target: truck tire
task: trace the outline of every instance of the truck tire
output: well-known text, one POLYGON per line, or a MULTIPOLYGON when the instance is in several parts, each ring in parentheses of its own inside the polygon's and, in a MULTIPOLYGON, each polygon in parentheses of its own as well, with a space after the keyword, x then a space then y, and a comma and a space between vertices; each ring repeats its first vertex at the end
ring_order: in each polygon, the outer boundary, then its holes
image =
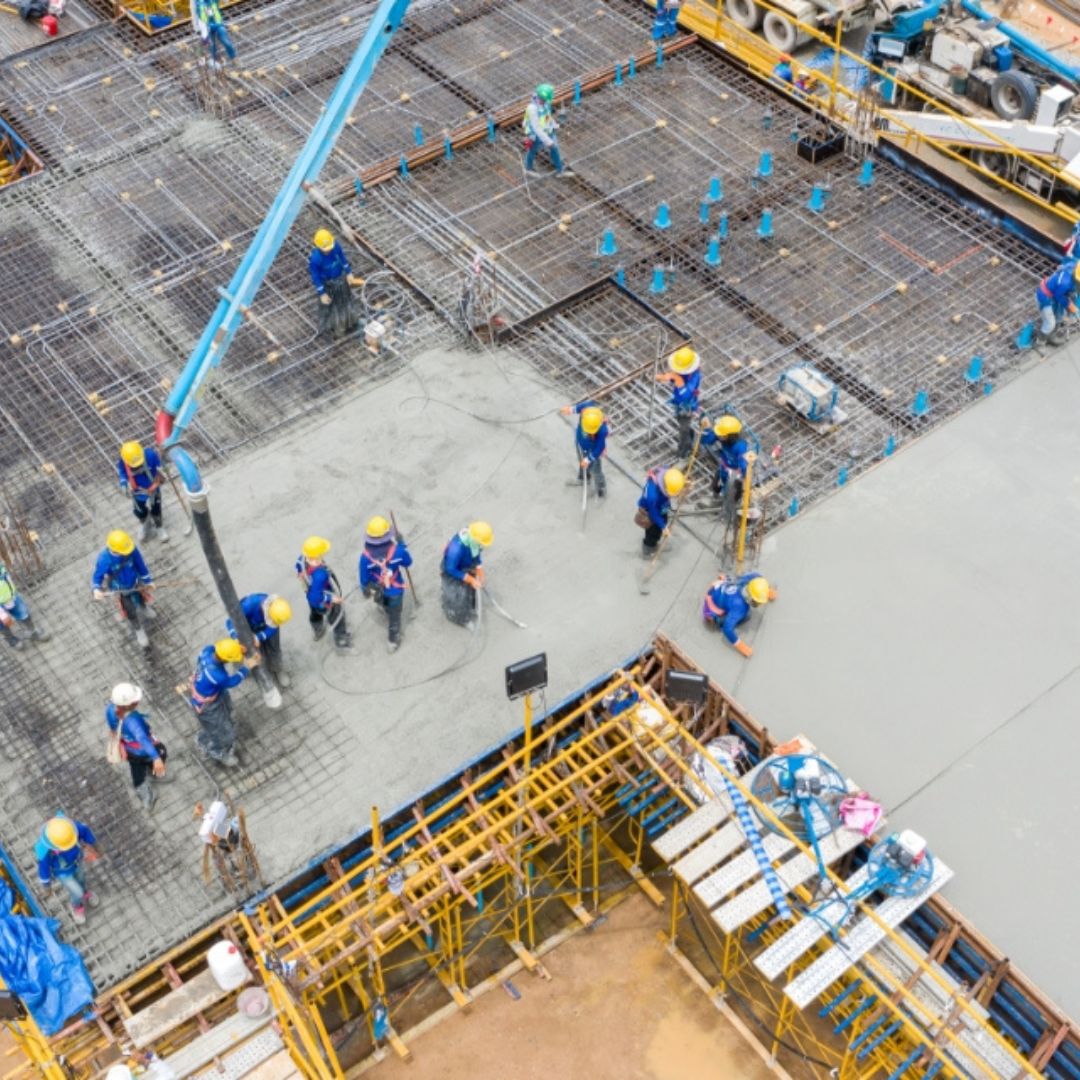
POLYGON ((746 29, 753 31, 757 29, 761 22, 762 16, 762 9, 752 0, 725 0, 725 10, 728 17, 733 21, 746 29))
POLYGON ((1037 82, 1026 72, 1009 70, 1003 73, 995 79, 990 88, 990 101, 995 112, 1002 120, 1027 120, 1034 114, 1039 94, 1037 82))
POLYGON ((790 54, 794 51, 798 42, 798 36, 796 28, 792 20, 773 11, 770 11, 764 15, 763 35, 768 43, 781 52, 790 54))

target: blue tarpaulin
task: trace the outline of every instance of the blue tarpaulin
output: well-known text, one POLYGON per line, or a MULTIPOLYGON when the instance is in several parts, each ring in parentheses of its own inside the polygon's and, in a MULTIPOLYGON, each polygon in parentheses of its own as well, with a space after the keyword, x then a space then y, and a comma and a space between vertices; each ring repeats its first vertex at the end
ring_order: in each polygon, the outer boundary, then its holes
POLYGON ((49 1036, 61 1031, 68 1019, 93 1003, 94 987, 78 950, 59 941, 56 936, 57 920, 13 914, 14 894, 6 882, 0 879, 0 976, 8 989, 20 998, 43 1033, 49 1036))

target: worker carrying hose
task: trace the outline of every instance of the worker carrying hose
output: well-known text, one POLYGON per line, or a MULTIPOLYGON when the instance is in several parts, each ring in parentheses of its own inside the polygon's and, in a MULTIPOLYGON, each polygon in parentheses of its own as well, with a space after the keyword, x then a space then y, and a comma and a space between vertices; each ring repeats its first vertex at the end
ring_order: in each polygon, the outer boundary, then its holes
POLYGON ((162 516, 161 487, 165 478, 157 451, 152 448, 145 449, 138 441, 128 441, 121 446, 117 469, 121 492, 131 497, 133 513, 139 523, 138 538, 140 542, 147 540, 151 522, 155 528, 158 538, 164 543, 168 542, 169 534, 163 525, 162 516))
MULTIPOLYGON (((274 594, 257 593, 248 595, 240 599, 240 606, 251 633, 258 643, 259 649, 267 668, 283 690, 291 685, 291 677, 283 669, 280 628, 292 618, 292 608, 288 601, 274 594)), ((226 622, 226 628, 231 637, 237 638, 234 623, 230 617, 226 622)))
POLYGON ((151 607, 153 585, 151 576, 143 557, 130 535, 122 530, 113 530, 108 534, 105 547, 98 556, 92 578, 93 599, 103 600, 109 590, 116 593, 122 614, 129 624, 129 629, 142 649, 150 647, 143 619, 156 617, 151 607))
POLYGON ((105 710, 106 722, 119 753, 120 759, 127 762, 135 792, 149 813, 153 808, 158 796, 148 778, 160 779, 166 775, 167 748, 153 736, 147 716, 137 708, 143 697, 142 688, 130 683, 119 683, 113 689, 105 710))
POLYGON ((661 539, 670 533, 671 518, 673 511, 671 499, 679 495, 685 487, 686 477, 680 469, 658 467, 649 471, 637 504, 635 523, 644 530, 642 556, 647 559, 655 555, 661 539))
POLYGON ((363 552, 358 563, 359 584, 365 597, 371 598, 385 610, 388 621, 388 652, 393 653, 400 647, 402 636, 402 616, 405 590, 408 586, 406 571, 413 561, 404 539, 384 516, 374 516, 367 523, 363 552))
POLYGON ((678 32, 677 20, 681 5, 681 0, 657 0, 654 20, 652 28, 652 40, 659 41, 669 37, 675 36, 678 32))
POLYGON ((73 920, 80 925, 86 922, 86 906, 98 907, 98 897, 86 887, 84 862, 95 862, 99 857, 96 847, 96 838, 88 825, 59 812, 45 823, 34 850, 37 861, 39 881, 42 886, 50 889, 57 882, 66 889, 71 900, 73 920))
POLYGON ((560 154, 557 135, 558 126, 552 111, 554 88, 550 83, 543 83, 537 86, 526 109, 523 119, 524 144, 526 150, 525 173, 532 176, 540 176, 535 164, 537 155, 542 148, 547 152, 558 177, 573 177, 574 173, 563 161, 560 154))
POLYGON ((712 484, 712 493, 716 496, 729 499, 733 502, 741 501, 743 484, 747 470, 747 454, 749 447, 742 433, 742 422, 736 417, 726 413, 711 425, 704 420, 701 444, 713 458, 716 464, 716 470, 712 484))
POLYGON ((476 593, 484 587, 485 573, 482 563, 482 552, 493 542, 493 528, 485 521, 475 521, 451 538, 444 550, 442 560, 442 607, 447 619, 458 625, 471 626, 476 617, 477 605, 476 593))
POLYGON ((687 458, 693 446, 693 417, 698 408, 701 379, 700 361, 697 352, 689 346, 682 346, 670 356, 668 363, 669 371, 657 374, 657 381, 671 383, 672 391, 669 401, 675 412, 679 433, 676 455, 680 458, 687 458))
POLYGON ((731 644, 745 658, 750 658, 754 651, 738 634, 737 629, 749 616, 752 609, 777 599, 778 593, 759 572, 755 570, 732 580, 721 574, 709 587, 705 596, 702 612, 707 626, 720 629, 731 644))
POLYGON ((330 541, 318 536, 309 536, 302 545, 302 551, 295 564, 295 570, 304 588, 309 610, 309 620, 316 642, 325 635, 328 625, 332 626, 335 647, 343 651, 351 647, 352 639, 346 623, 343 594, 337 577, 327 565, 323 557, 331 548, 330 541))
POLYGON ((0 560, 0 633, 12 648, 19 650, 23 648, 26 640, 43 642, 49 640, 50 635, 47 630, 35 626, 27 603, 18 592, 5 564, 0 560), (13 631, 17 623, 29 633, 19 636, 13 631))
POLYGON ((1077 287, 1080 282, 1080 262, 1069 258, 1060 265, 1056 271, 1042 280, 1036 290, 1036 298, 1040 311, 1040 320, 1037 330, 1037 339, 1058 346, 1064 340, 1059 325, 1065 314, 1076 316, 1078 310, 1075 298, 1077 287))
POLYGON ((354 280, 351 274, 351 267, 340 244, 327 229, 321 228, 314 233, 313 247, 308 264, 309 273, 319 299, 319 333, 332 332, 336 338, 357 329, 358 321, 351 290, 354 280))
POLYGON ((606 445, 609 429, 602 411, 594 402, 586 400, 576 405, 563 406, 560 411, 563 416, 578 415, 579 421, 575 431, 575 445, 579 463, 576 480, 567 482, 577 486, 595 479, 597 498, 603 498, 606 494, 606 481, 603 470, 602 459, 606 452, 606 445))
POLYGON ((222 48, 230 61, 236 58, 236 51, 227 30, 218 0, 191 0, 191 18, 193 27, 204 45, 208 48, 211 67, 219 68, 224 65, 218 60, 218 46, 222 48))
POLYGON ((236 639, 223 638, 201 650, 197 658, 195 670, 189 681, 189 702, 199 722, 200 732, 196 739, 196 749, 203 757, 211 759, 226 767, 235 767, 240 763, 235 751, 235 723, 233 717, 230 690, 240 685, 261 660, 257 654, 245 665, 245 649, 236 639))

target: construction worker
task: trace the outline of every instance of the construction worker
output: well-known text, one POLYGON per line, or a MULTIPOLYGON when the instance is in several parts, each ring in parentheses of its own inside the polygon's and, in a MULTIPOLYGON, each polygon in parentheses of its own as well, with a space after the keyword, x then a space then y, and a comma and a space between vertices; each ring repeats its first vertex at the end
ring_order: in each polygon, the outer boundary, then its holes
POLYGON ((340 244, 326 228, 320 228, 314 235, 313 242, 314 246, 309 257, 308 270, 320 302, 318 333, 322 334, 330 329, 337 338, 356 329, 358 321, 351 291, 351 267, 340 244))
POLYGON ((523 121, 526 151, 525 172, 532 176, 540 175, 535 165, 537 155, 541 149, 546 149, 557 177, 573 177, 574 173, 563 161, 560 154, 556 132, 559 128, 552 111, 554 88, 548 82, 537 86, 526 109, 523 121))
POLYGON ((105 599, 106 591, 116 592, 121 610, 138 644, 145 649, 150 645, 144 626, 144 617, 153 618, 155 614, 150 607, 152 596, 152 578, 141 553, 128 533, 121 530, 113 530, 108 534, 105 548, 99 553, 92 578, 93 596, 95 600, 105 599))
POLYGON ((658 467, 649 471, 637 504, 638 508, 635 521, 644 531, 642 554, 644 558, 649 558, 655 554, 662 537, 670 534, 672 508, 671 499, 679 495, 685 487, 686 477, 680 469, 658 467))
POLYGON ((1080 262, 1067 258, 1055 272, 1042 280, 1036 290, 1036 298, 1040 311, 1040 320, 1037 330, 1037 339, 1053 345, 1062 344, 1063 338, 1058 326, 1065 313, 1075 317, 1078 310, 1075 298, 1077 287, 1080 282, 1080 262))
POLYGON ((756 569, 733 580, 721 575, 710 585, 706 593, 702 613, 707 626, 720 628, 727 639, 744 658, 752 657, 753 649, 739 637, 737 629, 749 616, 751 609, 777 599, 777 592, 756 569))
POLYGON ((367 522, 364 548, 359 561, 359 583, 365 597, 373 599, 384 608, 388 621, 388 652, 393 653, 400 647, 402 636, 402 617, 404 592, 408 585, 405 569, 412 565, 413 560, 402 536, 394 530, 390 522, 382 516, 374 516, 367 522))
POLYGON ((780 53, 778 60, 772 71, 772 77, 779 82, 789 85, 793 84, 795 80, 792 64, 792 57, 786 53, 780 53))
POLYGON ((158 453, 154 448, 144 449, 138 441, 127 441, 121 447, 117 468, 121 491, 131 497, 134 517, 139 521, 138 541, 142 542, 148 538, 151 520, 159 538, 164 543, 169 541, 169 535, 162 522, 161 486, 165 479, 158 453))
POLYGON ((26 640, 43 642, 49 640, 50 635, 46 630, 36 627, 27 604, 17 590, 5 564, 0 560, 0 632, 12 648, 22 649, 26 640), (18 635, 13 630, 17 622, 29 633, 18 635))
POLYGON ((93 862, 99 858, 95 837, 90 827, 59 812, 46 822, 35 845, 35 856, 37 860, 39 880, 42 886, 50 888, 57 882, 67 890, 71 900, 73 920, 80 925, 86 922, 86 906, 98 907, 98 897, 86 887, 84 861, 93 862))
POLYGON ((746 454, 749 448, 742 431, 742 422, 736 417, 726 413, 710 426, 708 421, 703 422, 703 431, 701 443, 715 460, 716 470, 712 484, 712 493, 719 497, 729 496, 734 503, 740 501, 747 468, 746 454))
POLYGON ((652 30, 652 40, 657 41, 674 36, 678 33, 677 19, 681 4, 681 0, 658 0, 652 30))
POLYGON ((477 602, 476 592, 484 587, 485 573, 482 563, 482 551, 493 542, 493 528, 485 521, 475 521, 451 538, 444 549, 441 566, 442 574, 442 605, 444 613, 449 620, 458 625, 469 626, 476 617, 477 602))
POLYGON ((575 442, 579 463, 577 477, 572 483, 578 485, 595 478, 597 496, 602 499, 606 493, 606 483, 601 460, 605 453, 609 427, 601 410, 593 401, 585 401, 575 405, 564 406, 560 411, 565 417, 577 413, 580 419, 575 432, 575 442))
POLYGON ((200 732, 196 739, 196 748, 203 756, 214 760, 226 767, 233 767, 240 764, 235 752, 235 724, 233 718, 230 690, 240 685, 260 661, 259 655, 254 656, 246 666, 244 662, 245 648, 234 638, 223 638, 203 649, 198 655, 195 670, 189 682, 189 701, 200 724, 200 732))
POLYGON ((346 622, 343 597, 338 580, 322 558, 330 549, 331 543, 323 537, 309 536, 302 545, 302 552, 295 564, 295 570, 304 587, 309 609, 309 619, 316 642, 325 636, 328 621, 333 628, 335 646, 340 649, 349 649, 352 641, 346 622))
POLYGON ((209 51, 210 63, 214 68, 223 66, 218 59, 218 45, 222 47, 228 59, 233 60, 237 54, 227 30, 218 0, 191 0, 191 14, 192 24, 196 32, 209 51))
POLYGON ((657 375, 657 381, 672 383, 672 393, 669 402, 674 409, 679 431, 679 439, 676 453, 677 457, 684 459, 690 454, 693 444, 693 417, 698 408, 701 378, 700 363, 697 352, 689 346, 682 346, 669 357, 669 371, 657 375))
POLYGON ((148 811, 152 810, 157 798, 152 783, 146 781, 149 775, 158 780, 166 775, 167 748, 153 736, 146 714, 137 710, 143 695, 142 688, 130 683, 120 683, 114 687, 105 710, 105 718, 110 731, 118 741, 122 756, 128 763, 135 792, 148 811))
MULTIPOLYGON (((260 654, 281 688, 288 688, 291 684, 291 677, 283 669, 281 646, 280 627, 292 618, 292 608, 288 601, 274 594, 257 593, 248 595, 240 599, 240 606, 252 634, 259 643, 260 654)), ((237 637, 232 618, 227 618, 225 627, 232 638, 237 637)))

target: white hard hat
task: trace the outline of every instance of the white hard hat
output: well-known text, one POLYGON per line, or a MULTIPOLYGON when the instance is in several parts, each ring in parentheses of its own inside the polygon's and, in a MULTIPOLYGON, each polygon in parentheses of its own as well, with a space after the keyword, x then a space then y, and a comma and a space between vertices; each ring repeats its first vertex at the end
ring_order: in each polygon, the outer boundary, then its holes
MULTIPOLYGON (((133 1075, 129 1067, 124 1064, 112 1065, 106 1074, 105 1080, 134 1080, 133 1075)), ((130 689, 137 689, 128 684, 121 684, 122 687, 126 687, 130 689)))
MULTIPOLYGON (((112 689, 111 701, 114 706, 121 707, 129 707, 138 704, 142 697, 142 689, 135 685, 130 683, 119 683, 112 689)), ((116 1078, 110 1080, 119 1080, 119 1073, 116 1078)))

